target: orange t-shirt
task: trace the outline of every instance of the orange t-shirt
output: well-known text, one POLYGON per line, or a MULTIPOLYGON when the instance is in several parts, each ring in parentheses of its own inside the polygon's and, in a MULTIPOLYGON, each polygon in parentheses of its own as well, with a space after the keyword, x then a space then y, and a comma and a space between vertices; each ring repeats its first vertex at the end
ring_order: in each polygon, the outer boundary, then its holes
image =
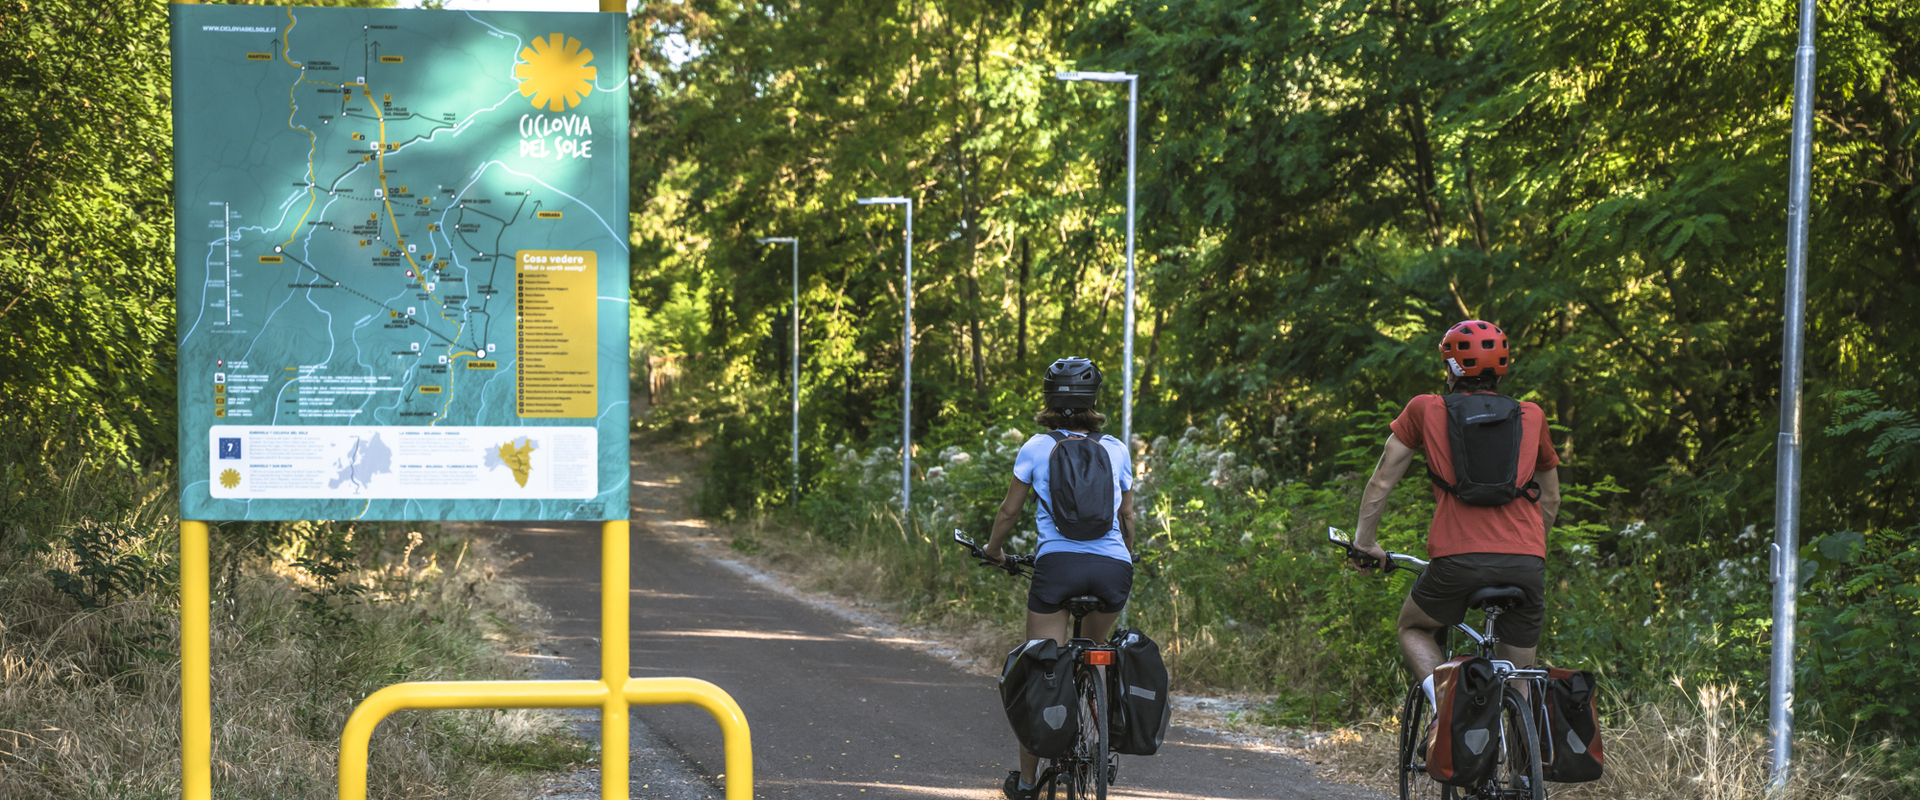
MULTIPOLYGON (((1471 553, 1489 553, 1546 556, 1542 513, 1536 503, 1520 497, 1501 507, 1472 506, 1434 485, 1437 505, 1428 537, 1427 551, 1432 558, 1471 553)), ((1411 400, 1389 428, 1401 442, 1424 455, 1430 468, 1450 484, 1458 481, 1453 465, 1445 401, 1441 395, 1421 395, 1411 400)), ((1550 439, 1543 411, 1534 403, 1522 402, 1522 439, 1517 468, 1517 485, 1524 486, 1536 473, 1556 468, 1560 461, 1550 439)))

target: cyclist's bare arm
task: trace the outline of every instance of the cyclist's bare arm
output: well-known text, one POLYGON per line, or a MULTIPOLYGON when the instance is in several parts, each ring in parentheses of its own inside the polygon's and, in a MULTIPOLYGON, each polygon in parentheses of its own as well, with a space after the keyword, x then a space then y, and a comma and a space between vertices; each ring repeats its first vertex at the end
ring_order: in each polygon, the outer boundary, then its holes
POLYGON ((1411 464, 1416 451, 1399 440, 1391 432, 1385 443, 1385 449, 1364 491, 1354 541, 1354 547, 1384 562, 1387 556, 1376 540, 1377 528, 1383 512, 1385 501, 1411 464))
POLYGON ((1004 563, 1002 546, 1014 528, 1029 491, 1030 485, 1017 479, 1011 479, 1006 497, 995 515, 989 540, 982 548, 983 553, 996 564, 1004 563))
POLYGON ((1130 554, 1136 554, 1134 529, 1135 525, 1134 490, 1127 490, 1122 492, 1118 515, 1118 521, 1125 545, 1130 554))
POLYGON ((1554 525, 1561 502, 1561 492, 1556 468, 1538 473, 1534 476, 1540 487, 1540 496, 1537 504, 1542 514, 1545 532, 1549 533, 1554 525))

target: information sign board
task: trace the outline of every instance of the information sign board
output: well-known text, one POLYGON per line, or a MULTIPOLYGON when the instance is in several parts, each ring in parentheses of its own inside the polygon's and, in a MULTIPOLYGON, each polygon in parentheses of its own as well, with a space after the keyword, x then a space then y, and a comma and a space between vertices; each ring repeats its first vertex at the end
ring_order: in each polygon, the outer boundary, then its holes
POLYGON ((182 519, 626 519, 628 515, 627 17, 602 13, 502 13, 199 5, 173 8, 177 295, 182 519))

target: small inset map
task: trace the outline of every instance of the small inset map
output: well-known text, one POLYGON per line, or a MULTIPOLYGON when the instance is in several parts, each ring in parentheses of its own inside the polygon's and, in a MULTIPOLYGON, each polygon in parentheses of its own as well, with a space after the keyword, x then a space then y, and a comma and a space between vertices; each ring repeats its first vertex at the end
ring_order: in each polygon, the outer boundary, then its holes
POLYGON ((489 470, 504 466, 508 467, 519 486, 523 488, 527 485, 531 470, 531 455, 538 445, 529 437, 519 437, 499 445, 486 453, 484 464, 489 470))
POLYGON ((349 483, 356 492, 367 487, 375 474, 392 473, 392 451, 375 432, 370 439, 355 437, 347 455, 342 459, 335 461, 336 475, 328 484, 328 488, 335 489, 349 483))

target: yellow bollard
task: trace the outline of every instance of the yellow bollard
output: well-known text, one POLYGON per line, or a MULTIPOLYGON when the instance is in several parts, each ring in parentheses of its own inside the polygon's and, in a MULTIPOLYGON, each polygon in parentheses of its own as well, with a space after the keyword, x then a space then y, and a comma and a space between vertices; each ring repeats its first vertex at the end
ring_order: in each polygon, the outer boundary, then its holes
POLYGON ((367 792, 367 764, 371 735, 380 721, 395 711, 411 709, 548 708, 591 707, 604 705, 609 690, 601 681, 490 681, 401 683, 383 688, 364 699, 351 715, 343 733, 339 758, 339 800, 365 800, 367 792))
POLYGON ((752 800, 753 769, 749 726, 740 707, 726 692, 710 682, 689 678, 635 678, 627 681, 623 694, 625 702, 630 705, 695 705, 708 712, 721 725, 725 755, 725 800, 752 800))
POLYGON ((209 567, 208 558, 209 534, 206 522, 182 521, 180 525, 180 574, 181 732, 182 796, 184 800, 211 800, 210 627, 209 567))

